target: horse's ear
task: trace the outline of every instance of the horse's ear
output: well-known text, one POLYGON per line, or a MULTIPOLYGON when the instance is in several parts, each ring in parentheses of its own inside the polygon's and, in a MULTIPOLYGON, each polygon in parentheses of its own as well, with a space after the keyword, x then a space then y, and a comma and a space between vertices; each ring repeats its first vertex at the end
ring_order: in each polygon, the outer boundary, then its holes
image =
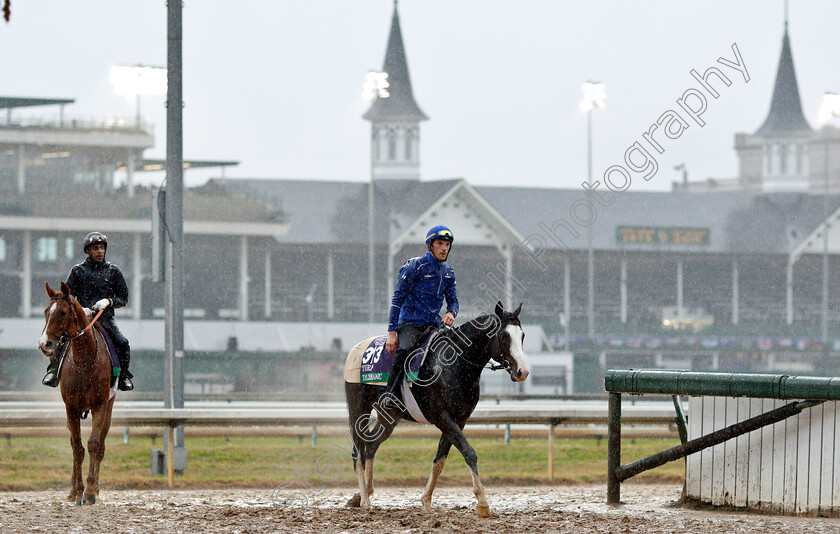
POLYGON ((518 318, 519 315, 521 310, 522 304, 521 302, 517 309, 513 312, 513 316, 518 318))
POLYGON ((45 282, 45 287, 47 294, 50 298, 53 298, 57 294, 50 286, 48 282, 45 282))
POLYGON ((61 292, 66 296, 70 294, 70 289, 65 282, 61 282, 61 292))
POLYGON ((497 301, 497 303, 495 309, 495 313, 497 316, 501 318, 503 314, 504 309, 501 301, 497 301))

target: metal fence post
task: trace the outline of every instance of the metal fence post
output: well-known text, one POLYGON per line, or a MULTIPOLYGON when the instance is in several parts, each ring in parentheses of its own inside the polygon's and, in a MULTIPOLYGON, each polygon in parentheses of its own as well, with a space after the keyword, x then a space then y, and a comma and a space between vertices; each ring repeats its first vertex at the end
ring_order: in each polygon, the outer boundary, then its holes
POLYGON ((616 474, 616 469, 620 466, 621 448, 621 393, 610 392, 609 396, 608 425, 607 499, 607 504, 616 504, 620 502, 620 483, 616 474))
POLYGON ((555 424, 553 423, 549 425, 548 446, 548 475, 549 481, 554 481, 554 442, 555 424))
POLYGON ((175 428, 171 423, 167 428, 167 463, 168 483, 170 489, 174 488, 174 432, 175 428))

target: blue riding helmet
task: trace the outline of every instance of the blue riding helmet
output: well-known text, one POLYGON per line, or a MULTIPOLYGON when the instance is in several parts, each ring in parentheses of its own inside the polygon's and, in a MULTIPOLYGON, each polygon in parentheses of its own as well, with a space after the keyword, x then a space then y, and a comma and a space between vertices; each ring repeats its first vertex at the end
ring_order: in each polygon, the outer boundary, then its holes
POLYGON ((434 239, 438 239, 438 238, 447 240, 451 243, 454 242, 454 235, 450 229, 442 225, 438 225, 431 228, 427 234, 425 241, 427 245, 430 245, 434 239))

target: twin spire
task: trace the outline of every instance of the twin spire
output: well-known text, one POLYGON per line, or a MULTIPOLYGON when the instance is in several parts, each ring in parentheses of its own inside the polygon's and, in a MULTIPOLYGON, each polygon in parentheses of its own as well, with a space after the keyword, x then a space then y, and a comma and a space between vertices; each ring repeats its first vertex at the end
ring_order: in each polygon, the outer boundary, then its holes
POLYGON ((389 97, 376 99, 369 110, 362 117, 368 120, 373 121, 385 119, 400 119, 427 120, 428 118, 422 111, 414 100, 403 41, 400 27, 396 1, 395 1, 390 32, 383 69, 387 75, 389 97))
POLYGON ((773 136, 812 131, 804 116, 801 103, 790 46, 786 16, 782 48, 769 114, 763 124, 754 134, 761 136, 773 136))

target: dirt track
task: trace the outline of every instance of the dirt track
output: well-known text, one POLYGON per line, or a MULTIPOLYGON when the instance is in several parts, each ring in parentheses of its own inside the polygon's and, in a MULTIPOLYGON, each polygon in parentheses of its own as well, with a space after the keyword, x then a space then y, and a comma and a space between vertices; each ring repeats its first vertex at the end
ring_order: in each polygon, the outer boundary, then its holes
POLYGON ((472 532, 493 534, 536 532, 635 533, 756 534, 794 532, 801 534, 840 532, 840 519, 765 516, 740 512, 693 510, 674 505, 682 488, 677 485, 631 485, 622 487, 623 505, 616 508, 605 505, 605 486, 488 487, 487 495, 494 517, 480 520, 473 511, 475 501, 470 488, 441 488, 436 492, 431 515, 422 513, 419 504, 420 488, 376 488, 371 511, 344 508, 344 503, 353 492, 350 488, 327 488, 314 499, 310 493, 304 506, 299 490, 287 489, 274 494, 271 490, 102 491, 104 504, 92 507, 74 507, 64 501, 65 491, 0 493, 0 530, 3 534, 31 532, 158 534, 193 533, 270 533, 277 532, 350 533, 393 532, 420 533, 472 532))

